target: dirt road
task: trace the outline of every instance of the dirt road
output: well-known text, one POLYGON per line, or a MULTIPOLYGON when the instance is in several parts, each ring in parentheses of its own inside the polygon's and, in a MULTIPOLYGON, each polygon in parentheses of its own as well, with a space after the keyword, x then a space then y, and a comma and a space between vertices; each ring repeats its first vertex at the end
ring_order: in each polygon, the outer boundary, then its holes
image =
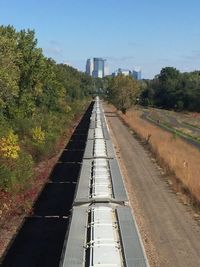
MULTIPOLYGON (((130 198, 132 193, 137 200, 138 206, 134 208, 138 208, 145 222, 145 227, 148 232, 147 238, 148 240, 143 240, 144 244, 146 242, 152 243, 155 248, 155 254, 158 254, 159 263, 155 264, 151 264, 151 266, 174 267, 196 267, 200 266, 200 227, 194 217, 189 207, 180 203, 176 195, 172 191, 164 178, 163 178, 155 164, 151 159, 150 155, 143 147, 133 136, 130 131, 121 121, 109 108, 103 107, 105 108, 106 116, 114 138, 119 150, 119 154, 128 178, 126 184, 130 187, 128 190, 130 198)), ((141 219, 136 216, 137 220, 141 219)))

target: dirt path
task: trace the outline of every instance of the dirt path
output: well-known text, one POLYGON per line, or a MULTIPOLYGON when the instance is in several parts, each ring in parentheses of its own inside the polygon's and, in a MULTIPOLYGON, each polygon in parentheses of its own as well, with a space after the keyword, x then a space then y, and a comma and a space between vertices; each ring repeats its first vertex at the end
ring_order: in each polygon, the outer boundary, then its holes
POLYGON ((172 191, 167 183, 163 178, 155 164, 151 159, 149 154, 133 136, 128 129, 115 114, 110 112, 109 107, 105 108, 106 116, 114 137, 114 142, 117 142, 120 157, 127 175, 126 181, 128 193, 133 206, 136 210, 136 218, 140 225, 140 221, 142 221, 141 230, 147 232, 142 234, 144 244, 147 249, 147 253, 151 266, 174 267, 195 267, 200 266, 200 227, 193 217, 189 207, 180 203, 177 197, 172 191))

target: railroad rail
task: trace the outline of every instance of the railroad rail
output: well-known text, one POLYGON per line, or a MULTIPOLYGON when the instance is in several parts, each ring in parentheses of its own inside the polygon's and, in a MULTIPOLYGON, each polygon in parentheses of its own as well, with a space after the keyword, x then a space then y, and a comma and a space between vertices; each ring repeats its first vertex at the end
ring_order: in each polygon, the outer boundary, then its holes
POLYGON ((129 205, 127 194, 110 136, 109 130, 101 103, 98 97, 96 97, 92 113, 90 120, 90 124, 80 173, 73 204, 70 226, 67 232, 60 262, 60 267, 115 267, 149 267, 148 262, 134 216, 129 205))

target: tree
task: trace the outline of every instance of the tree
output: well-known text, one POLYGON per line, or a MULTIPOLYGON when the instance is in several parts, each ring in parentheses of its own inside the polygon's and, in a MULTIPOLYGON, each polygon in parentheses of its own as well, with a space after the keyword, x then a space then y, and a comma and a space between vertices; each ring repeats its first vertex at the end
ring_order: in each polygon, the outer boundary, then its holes
POLYGON ((13 27, 9 26, 5 27, 1 26, 0 29, 0 110, 9 117, 11 107, 14 103, 15 99, 18 95, 19 91, 19 88, 18 83, 20 75, 20 71, 16 63, 18 62, 19 56, 17 49, 17 34, 13 27))
POLYGON ((129 108, 135 103, 139 93, 139 86, 137 82, 130 76, 126 76, 122 74, 112 78, 108 86, 108 100, 114 104, 117 108, 125 114, 128 108, 129 108))
POLYGON ((154 103, 154 94, 155 92, 152 87, 150 82, 148 81, 144 82, 144 80, 141 84, 140 82, 141 93, 139 98, 139 102, 141 105, 148 106, 152 106, 154 103))
POLYGON ((146 105, 153 103, 155 106, 170 109, 174 109, 179 111, 184 110, 196 111, 200 112, 200 71, 196 71, 188 73, 181 73, 176 69, 172 67, 166 67, 161 70, 160 74, 155 76, 153 80, 146 82, 147 88, 143 89, 140 98, 143 101, 140 101, 141 104, 146 105))
POLYGON ((172 67, 165 67, 164 69, 163 67, 159 75, 158 76, 159 81, 162 82, 166 82, 171 79, 171 80, 175 80, 179 78, 178 77, 180 73, 176 68, 172 67))
POLYGON ((180 73, 178 70, 172 67, 167 67, 162 69, 160 73, 153 81, 153 87, 155 91, 155 104, 160 107, 169 108, 175 108, 177 100, 176 97, 177 90, 179 85, 180 73))

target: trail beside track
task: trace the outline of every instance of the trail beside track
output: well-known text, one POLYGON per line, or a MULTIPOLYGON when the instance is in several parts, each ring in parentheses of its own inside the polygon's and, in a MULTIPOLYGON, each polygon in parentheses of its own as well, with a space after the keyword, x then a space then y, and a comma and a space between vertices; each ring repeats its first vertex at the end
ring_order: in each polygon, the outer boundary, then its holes
POLYGON ((193 217, 190 208, 180 203, 177 197, 172 191, 164 178, 163 178, 155 164, 151 159, 150 155, 134 137, 130 131, 122 122, 118 116, 111 110, 105 106, 105 113, 119 151, 119 155, 123 164, 128 177, 127 181, 129 196, 131 198, 130 192, 137 200, 139 210, 145 222, 145 226, 148 232, 147 240, 143 240, 144 243, 152 243, 154 246, 160 262, 150 266, 175 267, 195 267, 200 266, 200 227, 193 217))

